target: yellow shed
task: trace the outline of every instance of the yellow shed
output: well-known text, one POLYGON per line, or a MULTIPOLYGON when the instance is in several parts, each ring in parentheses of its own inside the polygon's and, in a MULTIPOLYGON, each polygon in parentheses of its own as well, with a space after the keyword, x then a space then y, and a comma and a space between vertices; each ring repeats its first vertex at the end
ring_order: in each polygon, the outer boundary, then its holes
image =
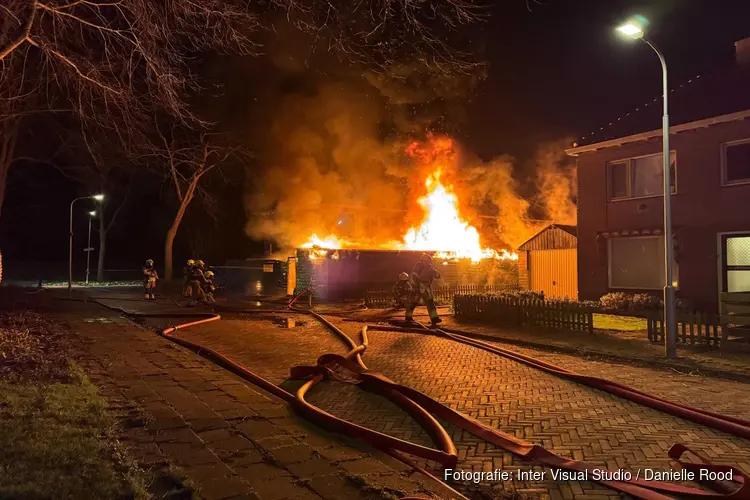
POLYGON ((522 289, 543 292, 548 298, 561 298, 578 299, 577 250, 577 226, 553 224, 540 231, 518 248, 519 262, 519 284, 522 289))

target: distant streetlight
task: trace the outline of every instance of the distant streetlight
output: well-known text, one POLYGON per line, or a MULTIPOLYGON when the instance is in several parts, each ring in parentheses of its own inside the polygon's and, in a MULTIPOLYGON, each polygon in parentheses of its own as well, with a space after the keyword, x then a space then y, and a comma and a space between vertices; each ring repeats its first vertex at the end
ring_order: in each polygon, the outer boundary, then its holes
MULTIPOLYGON (((84 251, 86 252, 87 260, 86 272, 85 277, 85 283, 87 286, 89 282, 90 270, 90 256, 93 249, 91 246, 91 240, 92 220, 97 214, 96 210, 88 212, 89 217, 88 228, 88 240, 87 247, 84 251)), ((96 197, 93 199, 97 199, 96 197)))
POLYGON ((98 194, 96 195, 76 198, 70 202, 70 207, 69 230, 69 274, 68 289, 70 294, 72 292, 73 258, 73 212, 74 202, 85 199, 93 199, 96 201, 100 202, 104 200, 104 194, 98 194))
POLYGON ((673 280, 673 245, 671 211, 671 183, 669 135, 668 98, 668 74, 665 58, 655 45, 644 37, 647 19, 638 17, 633 20, 617 28, 618 32, 632 39, 640 39, 645 43, 655 52, 659 59, 662 67, 663 91, 663 117, 662 124, 663 146, 664 211, 665 263, 664 310, 664 320, 666 333, 665 346, 665 353, 667 358, 676 358, 676 343, 677 333, 675 292, 673 280))

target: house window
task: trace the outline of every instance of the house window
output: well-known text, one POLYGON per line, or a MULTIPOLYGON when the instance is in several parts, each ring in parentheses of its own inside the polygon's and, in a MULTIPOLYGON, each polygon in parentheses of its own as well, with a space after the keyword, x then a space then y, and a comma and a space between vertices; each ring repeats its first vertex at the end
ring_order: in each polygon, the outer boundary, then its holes
POLYGON ((727 185, 750 182, 750 140, 728 143, 723 145, 722 173, 723 179, 723 184, 727 185))
MULTIPOLYGON (((664 236, 643 236, 641 237, 627 237, 613 238, 608 241, 609 287, 615 289, 657 290, 663 288, 665 283, 664 252, 664 236)), ((676 287, 678 280, 678 268, 674 263, 673 272, 673 282, 676 287)))
MULTIPOLYGON (((618 200, 660 196, 663 194, 663 158, 661 154, 652 155, 621 160, 611 162, 607 164, 608 196, 609 201, 618 200)), ((676 153, 672 150, 671 155, 670 183, 672 188, 671 192, 676 194, 676 153)))
POLYGON ((745 292, 750 291, 750 236, 745 235, 741 236, 724 236, 724 253, 725 279, 724 287, 726 292, 745 292))

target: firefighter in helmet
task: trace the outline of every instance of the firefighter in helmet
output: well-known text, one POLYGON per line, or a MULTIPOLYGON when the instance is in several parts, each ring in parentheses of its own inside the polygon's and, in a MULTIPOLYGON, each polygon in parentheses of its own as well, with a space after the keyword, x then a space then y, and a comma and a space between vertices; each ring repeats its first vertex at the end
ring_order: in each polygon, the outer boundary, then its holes
POLYGON ((199 303, 205 304, 207 302, 205 294, 203 290, 206 280, 205 276, 202 269, 203 265, 202 261, 199 259, 191 269, 188 280, 188 285, 191 290, 191 298, 193 299, 188 302, 188 306, 193 306, 199 303))
POLYGON ((216 287, 214 283, 215 275, 211 270, 204 272, 205 283, 203 285, 203 289, 206 299, 207 303, 215 303, 214 292, 216 291, 216 287))
POLYGON ((190 298, 192 295, 192 289, 189 284, 189 283, 193 268, 196 264, 193 259, 187 259, 186 265, 183 269, 184 280, 183 293, 183 297, 190 298))
POLYGON ((154 261, 151 259, 147 259, 144 266, 142 269, 142 272, 144 276, 144 298, 147 300, 155 300, 155 296, 154 294, 156 283, 158 279, 158 274, 154 266, 154 261))
MULTIPOLYGON (((432 256, 424 253, 416 264, 411 275, 412 280, 415 285, 416 292, 419 297, 427 308, 433 326, 442 322, 437 312, 435 304, 432 285, 434 280, 440 278, 440 272, 434 267, 432 256)), ((407 308, 406 317, 410 318, 417 304, 415 302, 411 309, 407 308)))
POLYGON ((394 285, 393 290, 396 306, 406 310, 406 321, 413 321, 413 311, 419 301, 419 297, 415 287, 410 278, 408 273, 404 272, 400 272, 398 279, 398 282, 394 285))

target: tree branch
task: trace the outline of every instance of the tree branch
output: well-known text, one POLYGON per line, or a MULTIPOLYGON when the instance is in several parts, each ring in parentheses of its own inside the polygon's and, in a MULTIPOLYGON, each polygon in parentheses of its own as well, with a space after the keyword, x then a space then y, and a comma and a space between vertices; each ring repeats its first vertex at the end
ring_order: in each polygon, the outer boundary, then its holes
POLYGON ((10 54, 23 43, 28 40, 36 15, 36 8, 38 0, 32 0, 31 11, 29 14, 26 24, 21 34, 4 49, 0 53, 0 61, 1 61, 10 54))

